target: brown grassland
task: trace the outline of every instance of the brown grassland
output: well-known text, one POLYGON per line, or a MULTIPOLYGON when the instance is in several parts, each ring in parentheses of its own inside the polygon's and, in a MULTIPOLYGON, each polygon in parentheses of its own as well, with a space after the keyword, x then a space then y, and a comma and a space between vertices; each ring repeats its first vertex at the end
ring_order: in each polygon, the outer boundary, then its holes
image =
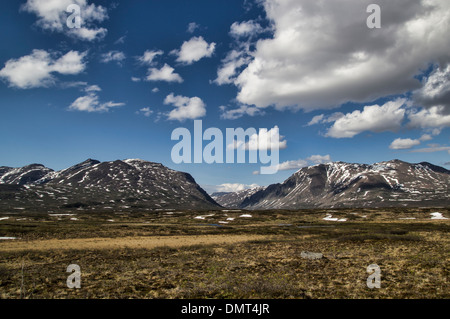
POLYGON ((4 214, 0 216, 0 237, 17 237, 11 240, 0 240, 0 298, 12 299, 25 298, 190 298, 198 299, 207 298, 341 298, 450 298, 449 277, 450 271, 449 242, 450 220, 431 219, 430 212, 439 212, 450 218, 450 209, 393 208, 389 209, 357 209, 278 211, 205 211, 112 212, 90 213, 83 211, 71 211, 72 215, 53 215, 36 212, 4 214), (65 283, 69 274, 65 270, 70 263, 81 266, 81 289, 69 289, 65 283), (369 275, 366 267, 376 263, 381 269, 381 289, 368 289, 366 282, 369 275), (324 258, 313 260, 302 258, 302 251, 322 253, 324 258), (346 222, 328 221, 322 219, 329 214, 346 222), (253 217, 239 217, 248 213, 253 217))

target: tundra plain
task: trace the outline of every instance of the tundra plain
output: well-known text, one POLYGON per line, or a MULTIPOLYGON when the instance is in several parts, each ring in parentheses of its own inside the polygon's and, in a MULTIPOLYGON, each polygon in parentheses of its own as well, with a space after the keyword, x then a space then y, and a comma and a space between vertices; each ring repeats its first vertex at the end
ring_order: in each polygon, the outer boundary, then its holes
POLYGON ((143 212, 129 210, 93 213, 79 209, 48 213, 28 211, 5 213, 0 216, 0 297, 7 299, 32 298, 84 299, 105 298, 109 299, 126 298, 202 299, 206 298, 321 299, 325 298, 352 299, 356 298, 443 299, 450 298, 449 277, 450 271, 449 254, 450 208, 411 208, 353 209, 274 210, 256 211, 232 210, 190 211, 166 210, 143 212), (71 263, 81 267, 81 289, 68 289, 66 281, 70 274, 65 271, 71 263), (381 288, 367 287, 367 266, 377 264, 381 270, 381 288), (306 252, 321 254, 322 258, 308 259, 306 252))

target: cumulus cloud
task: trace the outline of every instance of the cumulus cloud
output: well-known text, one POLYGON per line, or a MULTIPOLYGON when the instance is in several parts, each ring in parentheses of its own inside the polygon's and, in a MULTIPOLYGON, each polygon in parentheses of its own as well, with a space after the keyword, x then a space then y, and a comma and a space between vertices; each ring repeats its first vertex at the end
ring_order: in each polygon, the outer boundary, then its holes
POLYGON ((126 56, 123 52, 119 51, 110 51, 101 55, 101 61, 102 63, 117 62, 120 66, 122 61, 126 58, 126 56))
POLYGON ((179 74, 174 72, 174 68, 173 68, 167 64, 163 64, 165 65, 160 69, 156 68, 149 68, 147 77, 146 78, 147 81, 157 81, 176 82, 180 83, 184 81, 183 80, 179 74))
POLYGON ((332 126, 328 130, 324 136, 336 138, 350 138, 364 131, 380 132, 389 131, 395 131, 400 128, 406 111, 402 107, 407 103, 407 99, 397 99, 397 100, 387 102, 381 106, 377 105, 367 106, 364 107, 363 111, 356 110, 351 113, 348 113, 336 120, 332 126))
POLYGON ((85 68, 85 62, 83 61, 87 53, 81 53, 77 51, 70 51, 56 59, 57 54, 52 54, 44 50, 34 49, 30 55, 24 56, 18 59, 11 59, 6 62, 4 68, 0 70, 0 77, 8 82, 10 86, 23 89, 42 87, 47 87, 55 84, 56 80, 55 73, 66 75, 73 75, 81 73, 85 68))
POLYGON ((107 29, 98 27, 95 24, 103 21, 108 18, 107 9, 100 5, 88 4, 87 0, 29 0, 20 8, 24 11, 35 14, 38 19, 36 24, 43 29, 53 32, 64 33, 70 36, 83 40, 91 41, 102 38, 107 34, 107 29), (81 19, 81 28, 69 28, 67 25, 67 19, 71 13, 66 12, 67 7, 72 4, 76 4, 80 7, 81 19))
POLYGON ((450 114, 445 113, 445 107, 442 105, 438 106, 433 106, 428 109, 424 108, 419 111, 413 111, 409 112, 408 117, 409 121, 408 126, 414 128, 442 128, 450 126, 450 114))
POLYGON ((307 166, 321 164, 331 162, 331 156, 329 155, 313 155, 305 159, 301 159, 288 161, 283 162, 277 165, 276 168, 278 171, 291 170, 298 170, 307 166))
POLYGON ((278 126, 274 126, 271 130, 264 129, 260 129, 258 133, 251 134, 248 142, 241 140, 236 140, 231 144, 227 145, 227 149, 241 149, 253 151, 262 150, 285 149, 287 146, 287 142, 284 137, 279 134, 279 130, 278 126))
POLYGON ((200 35, 199 37, 194 37, 189 40, 184 42, 179 50, 172 51, 172 54, 178 55, 176 61, 187 64, 191 64, 198 61, 203 58, 207 57, 211 57, 214 52, 216 44, 213 42, 209 44, 203 39, 200 35))
POLYGON ((274 105, 277 109, 300 108, 308 111, 321 108, 333 108, 350 101, 364 103, 393 94, 399 94, 418 89, 422 84, 414 77, 425 70, 429 63, 436 61, 445 66, 449 60, 450 40, 447 33, 450 28, 450 2, 446 0, 401 0, 395 1, 381 0, 376 3, 382 7, 382 27, 378 29, 369 29, 366 25, 366 9, 372 0, 340 0, 327 2, 303 0, 264 0, 262 3, 274 31, 271 39, 259 39, 252 54, 252 60, 233 82, 239 89, 237 100, 241 103, 262 108, 274 105))
POLYGON ((119 107, 125 105, 124 103, 117 103, 112 101, 101 103, 98 96, 96 92, 100 90, 90 90, 87 95, 78 98, 67 108, 71 111, 79 111, 92 113, 93 112, 99 112, 97 113, 108 112, 112 108, 119 107))
POLYGON ((206 106, 204 102, 198 97, 187 97, 179 95, 175 96, 172 92, 164 99, 164 104, 169 105, 175 106, 175 108, 167 114, 169 120, 177 120, 181 122, 187 119, 196 119, 202 117, 206 115, 206 106))
POLYGON ((409 149, 420 144, 421 142, 420 140, 414 139, 415 140, 408 138, 404 139, 400 138, 398 138, 394 140, 389 147, 391 149, 396 149, 394 150, 403 149, 409 149))
POLYGON ((426 107, 433 107, 440 106, 440 113, 450 114, 450 63, 444 69, 439 66, 435 67, 434 71, 426 78, 424 79, 422 88, 414 92, 413 97, 415 100, 415 102, 426 107))

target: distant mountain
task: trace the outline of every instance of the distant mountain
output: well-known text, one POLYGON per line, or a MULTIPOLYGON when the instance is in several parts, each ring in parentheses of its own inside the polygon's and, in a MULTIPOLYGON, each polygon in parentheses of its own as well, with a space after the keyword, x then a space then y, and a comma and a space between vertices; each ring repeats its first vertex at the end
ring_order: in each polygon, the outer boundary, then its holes
POLYGON ((120 160, 108 162, 103 162, 90 159, 61 171, 55 171, 38 164, 29 165, 21 168, 0 167, 0 210, 29 209, 59 209, 57 208, 107 210, 116 209, 215 209, 220 207, 195 181, 189 174, 170 169, 160 164, 137 159, 120 160))
POLYGON ((257 192, 265 189, 265 187, 254 187, 256 188, 246 189, 241 191, 235 192, 217 192, 212 194, 211 197, 218 203, 223 207, 232 208, 239 208, 239 207, 243 201, 252 195, 257 192))
POLYGON ((49 173, 54 171, 40 164, 32 164, 23 167, 17 168, 8 167, 2 166, 0 168, 0 184, 4 184, 23 185, 30 184, 42 178, 49 173))
POLYGON ((398 160, 392 160, 371 165, 361 164, 352 164, 340 162, 322 164, 303 168, 295 173, 281 184, 273 184, 243 199, 241 203, 233 202, 232 207, 236 207, 248 209, 285 209, 318 208, 359 207, 428 206, 450 206, 450 171, 444 168, 427 163, 412 164, 398 160))

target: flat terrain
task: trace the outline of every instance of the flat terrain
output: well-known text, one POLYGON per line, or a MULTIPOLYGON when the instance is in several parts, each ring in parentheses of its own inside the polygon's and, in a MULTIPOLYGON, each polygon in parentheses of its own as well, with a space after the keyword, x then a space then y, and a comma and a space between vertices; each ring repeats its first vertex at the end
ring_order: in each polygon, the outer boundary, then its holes
POLYGON ((284 211, 245 211, 233 210, 211 211, 162 211, 148 212, 132 211, 89 213, 83 210, 76 210, 46 213, 25 211, 0 214, 0 298, 450 298, 449 278, 450 270, 450 208, 395 209, 352 209, 284 211), (81 289, 69 289, 66 284, 67 276, 66 267, 75 263, 81 267, 81 289), (369 289, 366 284, 368 276, 367 267, 375 263, 381 268, 381 288, 369 289), (303 252, 322 253, 322 259, 306 259, 303 252))

